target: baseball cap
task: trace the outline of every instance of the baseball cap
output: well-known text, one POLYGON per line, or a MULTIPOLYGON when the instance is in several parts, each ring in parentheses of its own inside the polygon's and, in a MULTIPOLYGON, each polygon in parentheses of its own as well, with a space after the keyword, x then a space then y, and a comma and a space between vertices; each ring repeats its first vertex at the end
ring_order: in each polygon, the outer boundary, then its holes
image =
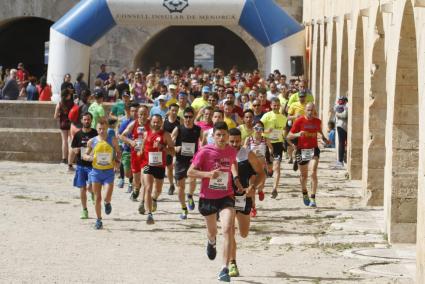
POLYGON ((178 95, 178 97, 185 97, 188 95, 186 93, 182 92, 181 91, 178 95))
POLYGON ((299 92, 299 97, 305 97, 306 95, 306 93, 304 92, 299 92))
POLYGON ((99 88, 94 90, 94 94, 93 94, 95 98, 99 98, 104 96, 103 90, 99 88))
POLYGON ((166 95, 160 95, 160 97, 159 95, 157 99, 160 100, 166 101, 167 99, 166 95))
POLYGON ((126 96, 130 97, 130 93, 129 92, 125 90, 122 94, 122 96, 126 96))
POLYGON ((173 84, 171 84, 167 87, 170 89, 175 89, 173 90, 177 89, 177 86, 173 84))
POLYGON ((210 87, 208 86, 204 86, 202 89, 202 93, 210 93, 210 87))

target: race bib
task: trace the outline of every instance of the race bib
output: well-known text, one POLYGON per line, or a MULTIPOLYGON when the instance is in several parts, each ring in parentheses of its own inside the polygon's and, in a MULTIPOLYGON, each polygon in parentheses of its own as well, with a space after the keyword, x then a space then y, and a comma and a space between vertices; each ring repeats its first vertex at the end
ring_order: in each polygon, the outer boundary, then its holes
POLYGON ((314 149, 302 149, 301 152, 301 160, 304 161, 309 161, 313 158, 314 154, 314 149))
POLYGON ((142 148, 141 147, 142 141, 139 139, 137 139, 136 142, 135 150, 138 151, 142 148))
POLYGON ((162 166, 162 152, 149 152, 149 157, 148 155, 149 161, 149 165, 152 166, 162 166))
POLYGON ((111 164, 112 160, 112 155, 109 153, 97 153, 97 164, 102 166, 106 166, 111 164))
POLYGON ((195 151, 195 143, 190 143, 182 142, 181 151, 181 155, 184 156, 188 156, 192 157, 194 155, 195 151))
POLYGON ((85 155, 87 151, 87 147, 81 147, 80 150, 80 155, 81 159, 85 160, 83 158, 84 153, 85 155))
POLYGON ((109 98, 110 97, 114 97, 115 95, 115 90, 109 90, 108 93, 109 98))
POLYGON ((220 171, 218 177, 214 179, 210 179, 209 186, 210 189, 215 190, 219 190, 226 191, 228 186, 229 176, 229 172, 224 172, 220 171))
POLYGON ((273 129, 271 133, 269 134, 269 138, 272 140, 277 140, 281 139, 282 135, 282 130, 277 129, 273 129))
POLYGON ((246 206, 246 195, 241 195, 243 196, 235 196, 235 209, 238 210, 244 211, 246 206))
POLYGON ((253 152, 255 153, 257 157, 264 157, 266 152, 266 148, 265 145, 258 145, 253 148, 253 152))

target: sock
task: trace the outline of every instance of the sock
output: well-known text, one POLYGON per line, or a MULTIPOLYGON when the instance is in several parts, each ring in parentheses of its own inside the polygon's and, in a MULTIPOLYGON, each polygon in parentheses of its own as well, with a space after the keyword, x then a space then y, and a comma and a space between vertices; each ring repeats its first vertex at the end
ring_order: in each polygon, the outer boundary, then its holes
POLYGON ((151 199, 156 202, 157 202, 157 199, 153 198, 151 199))
POLYGON ((209 244, 211 245, 215 245, 216 244, 216 240, 214 239, 213 241, 209 240, 208 241, 209 244))
POLYGON ((187 197, 190 199, 194 198, 193 197, 193 195, 189 194, 187 194, 187 197))
POLYGON ((87 208, 83 208, 83 211, 88 211, 88 209, 87 208))
POLYGON ((230 263, 236 265, 236 260, 231 260, 230 263))
POLYGON ((188 210, 186 206, 182 207, 183 212, 184 211, 187 211, 188 210))
POLYGON ((311 194, 311 198, 315 199, 315 194, 311 194))
POLYGON ((123 179, 124 179, 125 175, 124 177, 124 168, 122 162, 120 165, 120 178, 123 179))
POLYGON ((306 191, 304 192, 303 190, 302 194, 304 195, 308 195, 308 192, 306 191))

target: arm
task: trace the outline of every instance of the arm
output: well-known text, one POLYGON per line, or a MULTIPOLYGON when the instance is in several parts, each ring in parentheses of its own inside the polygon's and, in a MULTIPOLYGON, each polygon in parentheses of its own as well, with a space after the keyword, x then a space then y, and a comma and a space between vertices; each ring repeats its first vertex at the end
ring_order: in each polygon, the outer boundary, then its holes
POLYGON ((59 117, 59 115, 60 103, 58 103, 55 108, 54 119, 58 119, 59 117))
POLYGON ((136 145, 136 142, 128 137, 129 134, 133 132, 135 121, 132 121, 122 133, 123 134, 119 135, 119 139, 125 143, 133 147, 137 146, 136 145))
POLYGON ((239 179, 238 172, 238 166, 236 160, 231 166, 231 170, 234 181, 235 184, 238 189, 237 192, 239 193, 243 193, 241 192, 245 191, 245 190, 241 184, 239 179))
POLYGON ((203 133, 202 140, 202 146, 205 146, 207 144, 207 140, 208 132, 204 132, 206 133, 203 133))
POLYGON ((164 133, 164 137, 166 144, 166 148, 165 150, 167 154, 174 156, 175 154, 174 143, 170 134, 166 132, 164 133))
POLYGON ((272 154, 273 156, 273 147, 269 139, 267 138, 265 138, 266 144, 269 150, 271 156, 272 154))
POLYGON ((92 139, 90 139, 87 143, 87 149, 86 153, 83 153, 83 160, 88 161, 93 161, 93 156, 91 155, 92 149, 92 139))
POLYGON ((217 169, 215 170, 210 172, 204 171, 202 171, 195 167, 193 163, 192 163, 187 173, 188 177, 197 178, 201 178, 199 179, 205 178, 209 178, 209 179, 213 178, 217 178, 219 175, 219 171, 221 170, 217 169))
POLYGON ((121 158, 121 152, 119 147, 118 140, 115 136, 112 141, 112 142, 116 156, 115 160, 117 165, 119 166, 121 158))

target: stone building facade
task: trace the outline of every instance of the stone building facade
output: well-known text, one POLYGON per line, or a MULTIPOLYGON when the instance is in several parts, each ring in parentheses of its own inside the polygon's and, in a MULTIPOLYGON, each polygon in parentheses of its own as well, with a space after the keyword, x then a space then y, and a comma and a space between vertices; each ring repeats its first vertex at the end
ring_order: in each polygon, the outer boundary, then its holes
POLYGON ((425 197, 424 193, 425 177, 425 116, 424 109, 425 75, 425 30, 422 28, 425 22, 425 0, 346 0, 304 0, 303 21, 307 31, 307 49, 310 54, 308 73, 311 84, 323 121, 328 121, 337 96, 347 94, 349 99, 348 159, 348 171, 351 179, 362 180, 364 200, 367 205, 383 205, 388 238, 391 243, 417 242, 417 283, 425 283, 425 197))
MULTIPOLYGON (((128 27, 116 26, 92 47, 90 67, 91 73, 91 83, 99 70, 100 64, 105 63, 108 67, 108 71, 114 71, 119 74, 124 68, 131 69, 140 67, 140 56, 143 51, 144 46, 152 45, 157 35, 166 30, 167 26, 133 27, 128 27)), ((1 39, 2 24, 13 21, 18 22, 25 18, 33 17, 51 21, 52 24, 60 18, 79 1, 75 0, 3 0, 0 12, 0 37, 1 39)), ((239 26, 226 26, 236 37, 240 38, 253 53, 261 71, 265 69, 266 51, 259 43, 239 26)), ((301 22, 302 18, 302 0, 278 0, 277 2, 291 15, 296 19, 301 22)), ((33 33, 31 27, 28 27, 28 31, 33 33)), ((1 62, 1 51, 2 47, 0 47, 0 64, 1 62)), ((13 41, 11 37, 8 42, 13 41)))

